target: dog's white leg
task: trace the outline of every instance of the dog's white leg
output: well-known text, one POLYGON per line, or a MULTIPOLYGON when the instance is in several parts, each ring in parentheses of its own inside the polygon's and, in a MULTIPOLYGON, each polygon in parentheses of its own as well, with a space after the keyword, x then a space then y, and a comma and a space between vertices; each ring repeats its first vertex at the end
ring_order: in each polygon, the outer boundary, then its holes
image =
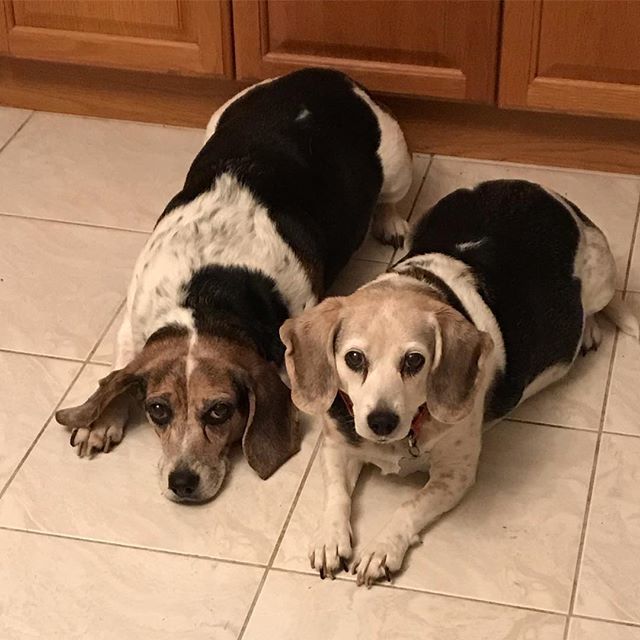
MULTIPOLYGON (((120 397, 115 398, 96 421, 88 426, 74 429, 70 438, 70 443, 80 457, 86 456, 91 457, 93 453, 101 451, 107 453, 111 450, 112 446, 119 443, 124 436, 125 427, 130 415, 132 398, 126 393, 120 397)), ((115 341, 113 370, 124 368, 136 356, 130 315, 126 313, 119 330, 115 341)))
POLYGON ((351 512, 351 497, 362 467, 362 462, 354 456, 353 451, 349 446, 327 438, 323 444, 321 457, 325 487, 325 502, 323 514, 309 549, 311 568, 316 569, 323 580, 327 576, 333 579, 335 573, 342 569, 347 569, 347 561, 351 556, 352 551, 350 518, 351 512))
POLYGON ((383 244, 390 245, 397 249, 402 249, 409 232, 409 223, 397 213, 396 207, 395 203, 378 203, 374 212, 371 230, 372 235, 383 244))
POLYGON ((108 453, 114 445, 119 443, 124 436, 125 427, 129 417, 132 399, 126 392, 115 398, 102 413, 99 418, 88 427, 77 428, 71 433, 70 444, 75 448, 79 457, 91 457, 96 452, 108 453))
POLYGON ((403 199, 410 189, 413 177, 412 158, 410 154, 402 131, 398 123, 389 112, 382 108, 362 89, 356 87, 355 93, 368 104, 377 119, 380 132, 380 140, 377 153, 381 163, 383 175, 383 180, 376 210, 374 214, 371 231, 373 236, 384 244, 388 244, 396 248, 402 248, 408 234, 409 226, 406 220, 398 214, 395 205, 403 199))
POLYGON ((357 584, 370 586, 379 579, 386 578, 389 582, 392 574, 400 569, 406 553, 410 546, 419 542, 418 534, 443 514, 457 505, 475 480, 481 445, 481 427, 478 423, 471 434, 466 430, 455 428, 441 440, 433 450, 431 456, 430 479, 414 498, 404 503, 394 514, 389 522, 373 541, 362 550, 351 571, 357 574, 357 584))
POLYGON ((133 330, 130 316, 127 310, 117 333, 115 343, 113 369, 119 369, 125 367, 136 355, 134 344, 133 330))

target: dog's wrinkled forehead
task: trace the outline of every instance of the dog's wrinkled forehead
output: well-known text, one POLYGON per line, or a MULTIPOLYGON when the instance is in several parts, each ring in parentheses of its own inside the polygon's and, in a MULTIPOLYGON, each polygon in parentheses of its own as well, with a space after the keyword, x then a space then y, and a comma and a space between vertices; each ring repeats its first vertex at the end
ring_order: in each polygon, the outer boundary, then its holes
POLYGON ((213 345, 209 341, 187 336, 184 339, 175 343, 171 349, 158 349, 158 355, 149 362, 146 373, 146 397, 163 396, 171 401, 175 415, 187 419, 204 403, 213 398, 224 398, 234 401, 238 400, 239 388, 233 373, 233 368, 237 357, 228 346, 223 344, 213 345))
POLYGON ((347 299, 339 330, 335 340, 336 354, 347 348, 360 348, 372 358, 382 355, 390 350, 415 342, 431 346, 433 339, 433 327, 426 321, 430 313, 435 313, 443 306, 439 300, 425 296, 423 290, 411 287, 398 287, 383 281, 360 289, 347 299))

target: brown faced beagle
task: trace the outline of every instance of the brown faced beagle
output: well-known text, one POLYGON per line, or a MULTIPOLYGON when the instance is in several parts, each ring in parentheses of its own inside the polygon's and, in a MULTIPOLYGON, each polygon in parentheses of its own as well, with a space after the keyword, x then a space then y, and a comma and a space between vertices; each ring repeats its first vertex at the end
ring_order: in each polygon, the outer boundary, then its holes
POLYGON ((408 191, 412 178, 411 159, 397 122, 346 76, 330 70, 310 69, 260 83, 240 93, 214 114, 208 126, 206 143, 190 167, 184 187, 165 209, 138 260, 129 288, 124 319, 117 338, 115 369, 82 406, 57 412, 57 420, 73 429, 71 443, 81 456, 107 450, 121 440, 134 405, 141 405, 162 443, 161 487, 168 499, 199 502, 215 496, 226 474, 228 447, 241 439, 248 463, 265 479, 299 449, 300 439, 288 390, 279 375, 285 351, 277 333, 283 321, 314 305, 365 237, 371 223, 377 238, 399 246, 407 224, 395 214, 394 206, 408 191))

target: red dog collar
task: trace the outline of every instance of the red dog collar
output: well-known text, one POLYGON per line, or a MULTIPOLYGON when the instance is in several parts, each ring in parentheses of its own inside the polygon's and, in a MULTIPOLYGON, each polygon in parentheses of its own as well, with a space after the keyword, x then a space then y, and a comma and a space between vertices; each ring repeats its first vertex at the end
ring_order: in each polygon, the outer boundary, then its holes
MULTIPOLYGON (((417 442, 422 428, 425 422, 431 419, 426 402, 424 404, 420 406, 412 421, 411 429, 407 437, 409 450, 412 456, 416 457, 420 455, 420 451, 417 442)), ((349 413, 353 418, 353 404, 349 396, 340 389, 338 393, 349 413)))

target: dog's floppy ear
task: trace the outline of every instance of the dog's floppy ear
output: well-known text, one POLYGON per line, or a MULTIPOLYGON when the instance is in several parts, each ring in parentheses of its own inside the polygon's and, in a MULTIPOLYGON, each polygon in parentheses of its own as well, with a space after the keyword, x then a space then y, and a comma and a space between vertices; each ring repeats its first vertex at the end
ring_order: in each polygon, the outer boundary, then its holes
POLYGON ((301 410, 314 414, 323 413, 329 409, 338 391, 338 380, 334 352, 334 343, 340 320, 340 314, 343 304, 343 298, 336 297, 327 299, 318 305, 304 312, 301 316, 285 321, 280 330, 280 336, 286 348, 285 361, 287 370, 291 383, 293 401, 301 410))
POLYGON ((447 311, 436 314, 434 355, 430 374, 427 379, 427 404, 429 411, 438 421, 446 423, 456 423, 467 417, 473 408, 484 362, 493 349, 493 342, 488 334, 479 330, 457 313, 447 311))
POLYGON ((249 464, 262 479, 267 479, 285 462, 300 450, 300 434, 297 421, 297 413, 291 402, 289 391, 280 378, 275 365, 261 359, 248 370, 237 373, 238 381, 247 391, 249 407, 247 423, 242 440, 243 452, 249 464))
POLYGON ((114 399, 124 393, 139 389, 142 383, 141 378, 135 373, 138 363, 134 360, 124 368, 112 372, 107 376, 99 381, 99 388, 81 405, 57 411, 55 415, 57 422, 70 428, 90 427, 95 422, 114 399))

